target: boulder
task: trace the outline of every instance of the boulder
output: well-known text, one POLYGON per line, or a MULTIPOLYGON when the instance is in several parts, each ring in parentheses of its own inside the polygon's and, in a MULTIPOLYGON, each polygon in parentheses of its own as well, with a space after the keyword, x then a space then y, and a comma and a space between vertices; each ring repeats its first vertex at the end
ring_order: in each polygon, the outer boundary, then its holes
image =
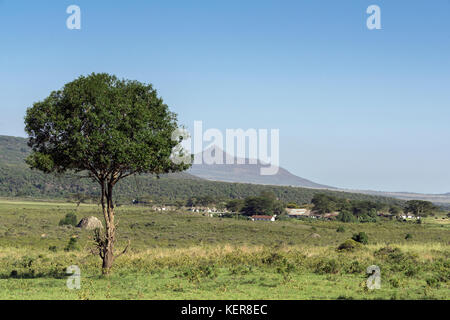
POLYGON ((102 230, 103 226, 101 222, 98 218, 92 216, 90 217, 86 217, 82 219, 81 220, 76 227, 88 230, 93 230, 98 228, 102 230))

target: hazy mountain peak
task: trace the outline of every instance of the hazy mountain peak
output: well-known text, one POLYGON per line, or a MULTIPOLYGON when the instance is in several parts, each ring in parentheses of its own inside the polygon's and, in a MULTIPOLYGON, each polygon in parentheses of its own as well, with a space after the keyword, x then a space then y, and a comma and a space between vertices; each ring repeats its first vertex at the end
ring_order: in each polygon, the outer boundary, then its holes
POLYGON ((252 158, 245 158, 233 156, 227 153, 218 146, 214 145, 207 148, 201 153, 194 155, 194 164, 188 173, 205 179, 219 181, 245 183, 292 186, 314 188, 326 188, 335 189, 332 187, 322 185, 294 175, 282 167, 278 167, 278 172, 273 175, 261 175, 261 168, 269 167, 270 165, 258 159, 252 158))

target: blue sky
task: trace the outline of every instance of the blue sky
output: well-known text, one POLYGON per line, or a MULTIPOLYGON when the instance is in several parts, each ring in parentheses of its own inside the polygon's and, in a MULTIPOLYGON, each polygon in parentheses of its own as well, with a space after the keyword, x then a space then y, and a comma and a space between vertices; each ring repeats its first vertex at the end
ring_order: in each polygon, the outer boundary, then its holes
POLYGON ((42 1, 0 0, 0 134, 24 136, 23 119, 26 108, 80 75, 95 72, 109 72, 121 77, 152 83, 173 111, 178 112, 180 122, 192 129, 194 120, 202 120, 205 128, 270 128, 280 129, 280 164, 293 173, 320 183, 341 187, 391 191, 407 191, 437 193, 450 192, 450 0, 420 1, 251 1, 162 0, 156 1, 42 1), (82 30, 67 30, 66 25, 66 8, 73 3, 81 7, 82 30), (366 26, 366 7, 375 3, 381 7, 381 30, 368 30, 366 26))

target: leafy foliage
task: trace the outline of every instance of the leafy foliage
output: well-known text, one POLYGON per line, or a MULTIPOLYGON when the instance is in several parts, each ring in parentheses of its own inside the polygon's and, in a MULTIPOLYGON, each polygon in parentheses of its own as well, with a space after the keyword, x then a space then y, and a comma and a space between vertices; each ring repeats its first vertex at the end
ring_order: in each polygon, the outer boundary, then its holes
POLYGON ((284 213, 285 206, 281 202, 277 200, 275 195, 273 192, 269 192, 265 191, 267 192, 262 192, 260 196, 252 196, 245 198, 243 206, 240 211, 243 215, 250 216, 255 214, 270 215, 276 214, 279 215, 284 213))
POLYGON ((28 109, 25 119, 25 129, 29 136, 28 145, 32 148, 32 152, 26 160, 27 164, 46 173, 55 172, 61 173, 71 170, 78 172, 86 171, 96 181, 101 174, 109 174, 115 171, 122 177, 131 174, 151 173, 159 174, 187 169, 186 165, 178 165, 170 160, 173 149, 180 141, 172 141, 172 135, 178 128, 175 114, 171 113, 151 85, 129 80, 120 80, 116 77, 106 74, 92 74, 87 77, 81 77, 65 85, 62 90, 52 92, 45 100, 36 103, 28 109))
POLYGON ((428 201, 418 200, 411 200, 406 202, 404 209, 405 212, 414 214, 416 216, 420 216, 425 217, 433 213, 433 211, 437 209, 436 208, 432 203, 428 201))
POLYGON ((78 222, 77 217, 75 213, 67 213, 65 217, 64 218, 60 220, 59 225, 61 226, 65 225, 76 226, 78 222))
POLYGON ((362 245, 360 242, 356 241, 353 239, 349 239, 339 245, 337 249, 339 251, 353 251, 356 249, 360 249, 362 245))
POLYGON ((353 240, 360 243, 364 244, 368 244, 368 237, 366 233, 364 232, 360 232, 356 234, 355 233, 352 237, 352 241, 353 240))

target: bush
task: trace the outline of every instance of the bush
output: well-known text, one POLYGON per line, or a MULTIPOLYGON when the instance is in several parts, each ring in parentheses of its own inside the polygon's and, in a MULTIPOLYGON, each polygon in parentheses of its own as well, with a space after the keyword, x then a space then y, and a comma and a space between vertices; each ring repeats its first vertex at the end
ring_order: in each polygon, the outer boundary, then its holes
POLYGON ((400 281, 398 278, 393 278, 389 279, 389 281, 390 285, 394 288, 399 288, 401 286, 400 281))
POLYGON ((71 237, 67 245, 64 249, 66 251, 75 251, 80 249, 78 243, 78 239, 75 237, 71 237))
POLYGON ((440 287, 440 283, 438 278, 436 277, 431 277, 426 279, 426 282, 428 286, 434 288, 438 288, 440 287))
POLYGON ((189 281, 194 282, 200 282, 202 278, 206 278, 215 279, 218 275, 215 265, 200 265, 200 266, 188 268, 183 272, 183 276, 187 278, 189 281))
POLYGON ((407 235, 406 233, 405 239, 408 240, 412 238, 412 236, 409 232, 407 235))
POLYGON ((400 249, 396 247, 391 247, 387 246, 387 247, 380 248, 379 250, 375 251, 374 255, 377 257, 380 257, 385 259, 395 257, 402 255, 402 253, 400 249))
POLYGON ((352 238, 355 241, 366 245, 367 243, 368 245, 368 237, 366 233, 364 232, 359 232, 358 234, 354 234, 352 238))
POLYGON ((336 232, 342 233, 345 232, 345 228, 343 226, 339 226, 336 230, 336 232))
POLYGON ((355 260, 354 259, 346 268, 346 272, 352 274, 358 273, 362 273, 365 269, 365 268, 359 261, 355 260))
POLYGON ((64 218, 59 221, 59 226, 68 225, 76 227, 74 226, 76 226, 78 222, 77 217, 75 213, 68 213, 64 218))
POLYGON ((418 265, 411 262, 405 262, 404 265, 404 274, 408 277, 412 277, 418 274, 420 270, 418 265))
POLYGON ((357 222, 358 221, 357 219, 351 212, 343 210, 338 214, 337 219, 339 221, 347 223, 357 222))
POLYGON ((362 246, 360 243, 352 239, 349 239, 339 245, 337 249, 339 251, 353 251, 353 250, 361 248, 362 246))
POLYGON ((57 252, 57 247, 55 246, 49 246, 48 250, 49 248, 49 251, 56 252, 57 252))
POLYGON ((338 273, 339 269, 338 268, 338 264, 336 260, 332 259, 330 260, 320 260, 317 264, 315 269, 315 273, 320 274, 334 274, 338 273))

